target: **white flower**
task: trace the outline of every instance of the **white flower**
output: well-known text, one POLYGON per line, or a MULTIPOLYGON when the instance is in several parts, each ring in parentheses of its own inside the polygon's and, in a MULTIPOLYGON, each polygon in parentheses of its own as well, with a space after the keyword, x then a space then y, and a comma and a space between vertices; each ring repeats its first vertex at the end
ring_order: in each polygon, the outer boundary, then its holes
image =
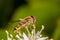
POLYGON ((42 26, 42 30, 41 28, 40 32, 35 33, 35 28, 33 29, 31 33, 32 33, 31 35, 29 31, 27 27, 27 30, 29 34, 28 33, 29 37, 27 37, 25 33, 23 33, 24 37, 23 35, 24 40, 45 40, 49 37, 41 37, 39 36, 44 28, 43 24, 42 26))
POLYGON ((49 37, 41 37, 43 38, 39 38, 36 40, 45 40, 49 37))
POLYGON ((7 40, 12 40, 13 37, 11 33, 9 37, 9 34, 7 30, 5 31, 7 35, 7 40))
POLYGON ((18 39, 19 40, 24 40, 18 36, 20 35, 16 35, 16 36, 18 39))
MULTIPOLYGON (((35 30, 35 29, 36 28, 32 29, 31 33, 26 26, 26 29, 28 33, 28 37, 23 31, 23 34, 19 34, 22 35, 22 39, 18 34, 16 34, 16 38, 19 40, 47 40, 49 38, 47 37, 42 37, 42 35, 41 34, 44 29, 44 28, 43 24, 41 30, 36 33, 35 30)), ((8 33, 7 29, 5 32, 6 32, 7 36, 7 40, 14 40, 16 39, 13 39, 13 35, 8 33), (9 37, 9 35, 10 35, 10 36, 9 37)), ((52 40, 54 39, 50 39, 48 40, 52 40)))
POLYGON ((29 38, 25 35, 27 34, 23 33, 23 39, 25 40, 29 40, 29 38))

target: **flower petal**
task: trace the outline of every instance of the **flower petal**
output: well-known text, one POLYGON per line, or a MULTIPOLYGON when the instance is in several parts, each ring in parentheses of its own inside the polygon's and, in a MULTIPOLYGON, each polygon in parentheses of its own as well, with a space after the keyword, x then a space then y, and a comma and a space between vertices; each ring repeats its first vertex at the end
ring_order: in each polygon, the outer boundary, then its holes
POLYGON ((24 32, 23 35, 24 40, 29 40, 29 39, 24 32))
POLYGON ((38 39, 36 40, 45 40, 49 37, 43 37, 38 39))

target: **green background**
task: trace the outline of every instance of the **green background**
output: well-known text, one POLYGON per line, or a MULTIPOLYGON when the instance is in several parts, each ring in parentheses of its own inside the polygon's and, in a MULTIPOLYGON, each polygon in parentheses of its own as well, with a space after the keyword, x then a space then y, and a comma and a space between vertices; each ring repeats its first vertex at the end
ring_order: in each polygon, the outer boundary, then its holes
POLYGON ((17 6, 19 3, 13 0, 2 0, 0 2, 1 5, 0 5, 0 39, 2 39, 2 38, 6 40, 6 33, 5 33, 5 30, 8 30, 8 31, 10 34, 16 35, 14 34, 13 30, 16 25, 18 24, 18 22, 15 22, 15 23, 10 23, 10 24, 7 24, 12 21, 16 21, 16 20, 19 20, 20 18, 25 18, 25 17, 33 15, 32 16, 35 16, 36 17, 36 23, 35 24, 36 24, 36 31, 37 31, 41 29, 41 27, 43 25, 45 26, 45 28, 42 33, 44 35, 54 39, 54 40, 60 40, 60 0, 25 0, 26 3, 23 4, 22 2, 19 6, 17 6), (18 3, 17 5, 14 5, 14 3, 18 3), (17 6, 17 7, 16 7, 17 6))

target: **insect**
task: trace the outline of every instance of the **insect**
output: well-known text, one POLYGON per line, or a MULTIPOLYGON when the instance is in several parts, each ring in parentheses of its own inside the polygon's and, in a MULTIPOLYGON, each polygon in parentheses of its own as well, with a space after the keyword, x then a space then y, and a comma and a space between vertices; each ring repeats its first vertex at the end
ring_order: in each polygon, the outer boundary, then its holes
POLYGON ((36 20, 34 16, 29 16, 27 17, 23 19, 22 18, 20 23, 19 21, 19 24, 14 28, 14 32, 15 32, 19 31, 22 27, 26 27, 27 25, 27 27, 32 24, 33 25, 34 24, 36 20))

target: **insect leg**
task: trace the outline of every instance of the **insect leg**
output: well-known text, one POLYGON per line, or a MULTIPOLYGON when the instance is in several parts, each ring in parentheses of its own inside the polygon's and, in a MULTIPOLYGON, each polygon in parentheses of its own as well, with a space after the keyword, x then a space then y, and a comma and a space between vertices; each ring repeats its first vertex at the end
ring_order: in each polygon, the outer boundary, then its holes
POLYGON ((19 30, 17 30, 17 34, 20 36, 22 36, 21 31, 19 30))
POLYGON ((35 24, 32 24, 32 25, 35 30, 35 24))
POLYGON ((35 40, 35 24, 32 24, 32 25, 34 29, 32 30, 34 30, 34 34, 33 39, 35 40))

